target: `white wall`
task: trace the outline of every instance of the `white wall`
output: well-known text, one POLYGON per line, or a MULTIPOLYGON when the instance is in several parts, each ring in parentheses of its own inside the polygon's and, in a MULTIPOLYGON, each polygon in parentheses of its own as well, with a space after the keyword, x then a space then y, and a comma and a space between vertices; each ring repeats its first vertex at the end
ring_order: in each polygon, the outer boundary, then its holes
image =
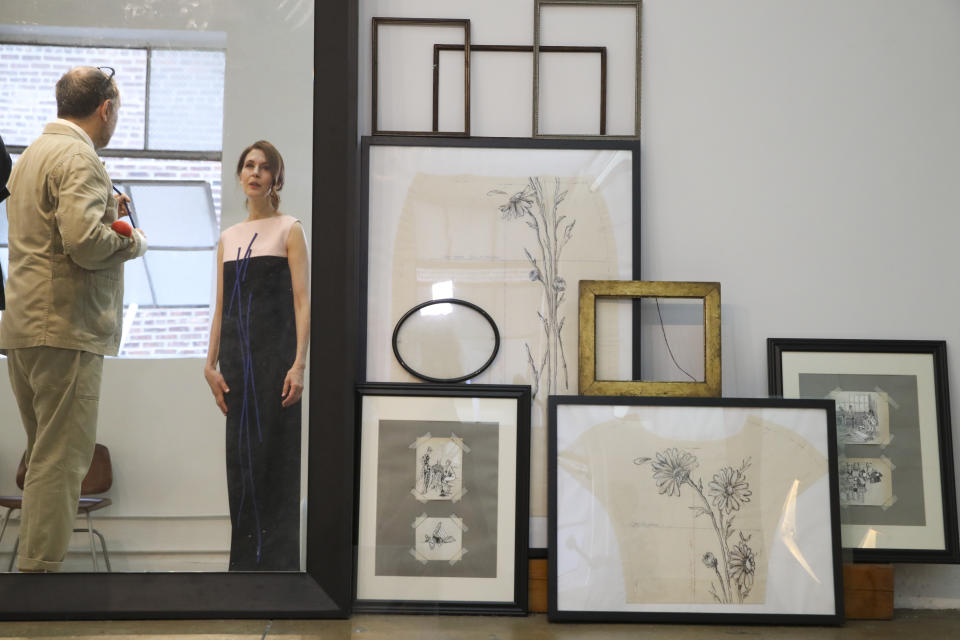
MULTIPOLYGON (((115 504, 103 511, 96 527, 106 536, 115 570, 226 570, 230 526, 226 493, 224 451, 224 421, 202 376, 203 360, 109 360, 105 361, 98 440, 111 447, 116 484, 109 494, 115 504)), ((97 44, 102 29, 131 29, 130 37, 162 45, 168 29, 188 34, 215 30, 226 33, 222 207, 224 227, 244 219, 243 196, 233 175, 238 154, 251 141, 262 138, 272 141, 284 156, 287 172, 281 210, 302 220, 309 238, 311 233, 312 135, 313 4, 235 0, 228 4, 212 0, 199 0, 187 4, 174 0, 157 0, 138 4, 117 0, 90 0, 80 3, 63 0, 55 2, 4 2, 0 22, 11 25, 78 27, 97 44)), ((0 494, 17 494, 13 475, 26 442, 3 364, 0 368, 0 494)), ((90 558, 71 553, 64 568, 90 570, 90 558)), ((14 530, 0 544, 0 568, 5 568, 12 545, 14 530)), ((75 548, 81 551, 87 540, 78 534, 75 548)))
MULTIPOLYGON (((644 0, 642 52, 642 275, 646 280, 719 281, 722 285, 724 396, 766 396, 765 340, 769 337, 909 339, 946 339, 950 349, 952 412, 957 417, 960 397, 960 301, 951 276, 960 269, 956 240, 960 235, 960 72, 960 4, 953 0, 844 0, 644 0)), ((532 44, 533 0, 364 0, 361 4, 359 56, 361 134, 370 133, 370 17, 470 17, 474 44, 532 44)), ((896 607, 960 607, 960 566, 897 566, 896 607)), ((517 135, 506 120, 502 130, 486 127, 482 135, 517 135)), ((402 106, 407 109, 429 108, 428 100, 402 106)), ((518 95, 515 103, 529 106, 529 96, 518 95)))
MULTIPOLYGON (((765 341, 767 337, 944 339, 948 342, 953 416, 957 416, 960 397, 960 302, 951 275, 960 269, 955 240, 960 234, 960 119, 960 72, 960 3, 948 0, 923 0, 919 2, 802 0, 649 0, 645 3, 643 57, 642 273, 646 280, 719 280, 723 287, 723 383, 725 396, 763 396, 766 391, 765 341)), ((895 604, 899 607, 960 607, 960 567, 897 566, 895 604)), ((954 442, 960 429, 955 419, 954 442)))

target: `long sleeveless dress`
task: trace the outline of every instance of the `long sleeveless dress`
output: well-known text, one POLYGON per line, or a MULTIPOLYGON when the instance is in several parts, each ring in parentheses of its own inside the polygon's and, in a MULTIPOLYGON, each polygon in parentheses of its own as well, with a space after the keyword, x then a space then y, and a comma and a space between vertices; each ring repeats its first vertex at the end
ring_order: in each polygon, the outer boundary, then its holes
POLYGON ((226 421, 226 470, 232 531, 229 571, 300 571, 300 484, 301 402, 284 409, 281 405, 283 381, 296 356, 296 332, 292 284, 286 249, 288 233, 304 233, 294 217, 282 215, 270 218, 244 222, 228 228, 220 235, 223 248, 223 289, 219 365, 230 391, 225 396, 228 409, 226 421))

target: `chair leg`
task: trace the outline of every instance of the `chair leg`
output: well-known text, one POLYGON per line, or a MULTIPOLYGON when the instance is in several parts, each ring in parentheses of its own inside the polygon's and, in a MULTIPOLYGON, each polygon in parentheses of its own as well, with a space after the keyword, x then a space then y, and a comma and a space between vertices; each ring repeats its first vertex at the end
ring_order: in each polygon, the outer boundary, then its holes
MULTIPOLYGON (((0 541, 2 541, 6 529, 10 518, 14 510, 13 508, 7 506, 7 512, 5 517, 3 523, 2 527, 0 527, 0 541)), ((12 571, 14 561, 16 554, 16 544, 14 550, 11 556, 11 560, 10 564, 8 568, 8 572, 12 571)))
POLYGON ((14 564, 16 560, 19 543, 19 535, 18 535, 14 545, 12 553, 10 562, 8 568, 8 573, 13 571, 14 564))
POLYGON ((0 541, 2 541, 3 536, 7 527, 8 522, 14 509, 10 507, 7 507, 7 512, 1 528, 0 526, 0 541))
POLYGON ((104 537, 99 531, 94 529, 93 532, 99 539, 106 566, 107 572, 112 572, 112 570, 109 559, 108 551, 106 546, 104 537))
POLYGON ((90 545, 90 549, 93 562, 94 572, 98 572, 98 566, 93 529, 92 519, 89 511, 86 512, 87 528, 89 533, 90 545))

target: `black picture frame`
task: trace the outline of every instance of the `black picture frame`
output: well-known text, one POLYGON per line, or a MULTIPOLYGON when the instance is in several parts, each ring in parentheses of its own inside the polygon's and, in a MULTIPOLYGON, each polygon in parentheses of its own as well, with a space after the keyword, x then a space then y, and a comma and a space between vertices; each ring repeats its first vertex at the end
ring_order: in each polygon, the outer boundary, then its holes
POLYGON ((412 375, 428 382, 441 383, 454 383, 467 381, 479 375, 491 365, 499 352, 500 342, 500 335, 497 325, 486 311, 473 303, 463 300, 448 298, 423 302, 411 308, 396 324, 391 341, 394 354, 401 366, 412 375), (485 319, 491 328, 494 340, 494 344, 489 357, 484 363, 475 370, 453 378, 440 378, 431 376, 417 370, 403 358, 398 345, 398 336, 403 325, 415 313, 427 307, 440 304, 457 305, 469 308, 485 319))
MULTIPOLYGON (((378 256, 371 256, 369 242, 371 223, 380 224, 371 210, 370 199, 370 170, 371 150, 378 147, 390 147, 497 150, 579 150, 624 151, 629 153, 631 158, 631 206, 629 214, 631 220, 630 241, 632 260, 630 280, 641 280, 640 267, 641 263, 640 180, 641 149, 639 140, 632 138, 586 138, 566 139, 552 138, 464 137, 366 136, 361 138, 360 172, 360 215, 357 220, 359 252, 359 283, 361 350, 360 360, 363 380, 373 380, 367 367, 369 349, 367 334, 370 313, 368 307, 369 285, 369 263, 378 256)), ((631 350, 631 375, 634 380, 642 379, 640 354, 642 333, 639 300, 632 305, 631 350)), ((547 558, 547 547, 531 538, 530 558, 547 558)), ((501 334, 506 336, 511 329, 499 322, 501 334)), ((576 340, 572 340, 571 355, 576 351, 576 340)), ((389 347, 385 348, 382 357, 389 357, 389 347)), ((372 314, 375 318, 384 319, 379 314, 372 314)), ((546 478, 542 479, 545 493, 546 478)), ((545 516, 542 527, 546 528, 545 516)), ((382 335, 389 337, 388 331, 382 335)))
MULTIPOLYGON (((845 619, 836 463, 837 447, 830 428, 835 419, 833 401, 801 399, 589 396, 551 396, 549 457, 550 503, 548 575, 548 619, 553 622, 656 622, 799 625, 841 625, 845 619), (782 472, 776 483, 762 486, 765 492, 776 486, 778 500, 767 500, 748 491, 736 509, 728 511, 729 523, 720 518, 720 528, 729 529, 728 540, 737 541, 736 532, 749 507, 760 505, 762 521, 775 523, 771 546, 753 541, 749 545, 763 545, 750 562, 751 585, 761 557, 776 553, 775 545, 792 546, 778 539, 790 537, 794 546, 780 557, 794 558, 765 569, 765 584, 778 579, 791 581, 765 593, 774 593, 774 602, 723 604, 718 596, 727 594, 716 588, 712 601, 700 592, 695 602, 639 598, 629 601, 624 592, 629 566, 634 579, 650 582, 645 591, 658 597, 672 586, 639 568, 623 560, 624 542, 614 545, 609 541, 621 519, 621 532, 652 531, 662 540, 688 534, 690 540, 714 542, 722 536, 713 514, 722 510, 707 482, 714 467, 705 460, 728 462, 726 479, 732 484, 750 479, 754 468, 744 464, 746 476, 734 475, 743 452, 735 447, 756 445, 779 409, 795 421, 780 433, 789 433, 794 445, 806 439, 806 451, 795 464, 800 473, 782 472), (565 592, 563 605, 559 603, 561 561, 577 588, 565 592), (617 489, 617 502, 598 510, 592 503, 602 504, 600 485, 617 489), (625 466, 637 471, 636 480, 624 485, 618 476, 625 466), (608 573, 591 569, 588 577, 570 564, 571 557, 590 568, 607 567, 608 573), (688 523, 709 512, 717 534, 708 523, 697 529, 688 523), (797 526, 781 531, 779 521, 789 516, 791 502, 797 526), (741 411, 743 422, 713 415, 709 412, 741 411), (819 486, 813 499, 800 503, 796 497, 812 486, 819 486), (696 484, 711 496, 697 503, 690 489, 696 484), (640 457, 628 447, 640 441, 652 447, 640 457), (572 472, 594 479, 589 490, 570 488, 584 485, 572 472), (710 459, 708 443, 718 440, 718 430, 725 434, 710 459), (637 486, 637 497, 622 498, 624 486, 637 486), (673 515, 657 522, 655 508, 672 510, 673 515), (692 456, 683 451, 693 440, 699 441, 692 456), (563 483, 559 478, 560 454, 565 456, 563 483), (811 578, 807 561, 818 567, 816 580, 811 578), (566 538, 561 542, 558 536, 561 517, 566 538), (643 490, 651 501, 638 508, 643 490), (564 426, 558 424, 559 411, 569 408, 563 416, 564 426), (612 450, 618 461, 605 454, 612 450)), ((705 544, 664 577, 673 578, 675 572, 697 571, 709 578, 714 591, 710 569, 715 567, 718 579, 727 563, 726 551, 705 544)), ((641 556, 668 553, 663 547, 638 547, 641 556)), ((681 584, 693 599, 695 579, 681 584)), ((662 560, 652 559, 653 567, 662 567, 662 560)), ((741 558, 741 574, 748 563, 741 558)))
POLYGON ((307 492, 316 507, 308 510, 306 571, 285 573, 126 573, 0 574, 0 620, 180 619, 345 618, 350 616, 352 600, 353 433, 342 426, 354 423, 353 388, 359 378, 358 307, 354 289, 357 285, 355 230, 351 216, 339 215, 356 207, 357 145, 357 0, 319 5, 314 14, 314 65, 318 80, 314 85, 313 170, 313 234, 311 348, 310 412, 307 492), (343 309, 344 313, 320 313, 320 307, 343 309))
MULTIPOLYGON (((960 541, 958 537, 957 507, 947 364, 946 341, 937 340, 830 339, 767 338, 768 388, 772 396, 806 396, 798 378, 801 373, 818 375, 838 391, 885 393, 880 387, 867 389, 861 385, 886 375, 893 384, 896 377, 916 378, 912 392, 907 388, 908 403, 917 410, 916 437, 895 437, 897 425, 909 425, 905 407, 894 409, 887 426, 894 435, 892 439, 884 438, 884 444, 858 443, 847 438, 847 458, 866 459, 879 456, 893 464, 891 493, 897 494, 895 468, 919 470, 924 483, 934 481, 939 483, 940 499, 931 501, 941 509, 942 529, 903 522, 897 527, 905 536, 895 545, 884 544, 885 527, 890 524, 877 519, 900 518, 893 511, 897 504, 886 505, 881 511, 870 505, 849 505, 841 510, 845 546, 851 547, 853 562, 892 563, 960 563, 960 541), (939 464, 939 473, 926 477, 930 464, 921 458, 921 441, 936 447, 935 456, 939 464), (911 539, 911 528, 919 535, 929 528, 934 536, 942 535, 943 544, 933 549, 916 540, 916 547, 911 539), (904 362, 920 355, 926 363, 917 362, 915 369, 924 377, 910 374, 908 370, 890 369, 899 355, 904 362), (831 358, 820 365, 811 360, 785 365, 784 359, 797 358, 831 358), (864 526, 878 534, 875 540, 863 540, 858 532, 864 526), (917 444, 916 450, 900 447, 901 443, 917 444), (936 423, 932 425, 919 416, 921 412, 936 423), (860 547, 860 541, 876 545, 872 548, 860 547), (843 388, 841 376, 849 376, 843 388)), ((922 503, 929 509, 930 503, 925 500, 903 500, 904 505, 922 503)), ((807 386, 820 384, 811 378, 807 386)))
MULTIPOLYGON (((393 383, 367 383, 356 386, 357 441, 356 486, 355 507, 356 569, 353 611, 367 613, 448 614, 454 615, 481 614, 512 616, 526 616, 528 605, 527 519, 529 491, 528 487, 529 469, 530 387, 525 385, 501 385, 393 383), (415 577, 399 578, 404 582, 394 598, 365 598, 359 590, 364 587, 364 562, 372 562, 364 540, 376 539, 381 523, 376 521, 375 531, 368 532, 363 528, 365 509, 364 479, 379 475, 379 467, 372 472, 364 467, 364 452, 361 445, 365 427, 362 410, 364 398, 387 399, 413 402, 435 402, 421 418, 426 422, 434 422, 439 418, 435 411, 437 402, 451 406, 457 399, 472 399, 474 408, 485 400, 510 400, 516 402, 514 463, 510 468, 497 464, 499 483, 512 472, 515 480, 512 496, 514 501, 513 542, 511 549, 504 549, 503 553, 513 553, 513 575, 494 577, 509 582, 512 577, 511 598, 504 600, 487 600, 464 596, 448 600, 424 597, 419 599, 402 597, 416 593, 421 584, 435 593, 442 590, 429 583, 430 577, 415 577)), ((458 593, 471 592, 470 577, 454 578, 446 577, 437 580, 459 580, 465 582, 458 593)), ((502 522, 497 518, 494 532, 499 535, 502 522)), ((452 588, 449 581, 442 591, 447 593, 452 588)), ((376 437, 383 435, 378 423, 376 437)), ((378 462, 377 451, 369 455, 378 462)), ((497 449, 498 462, 504 451, 497 449)), ((372 566, 369 570, 372 579, 382 576, 374 576, 372 566)), ((411 461, 415 461, 416 451, 411 454, 411 461)), ((397 576, 388 575, 388 579, 397 580, 397 576)), ((487 411, 481 407, 477 414, 487 411)), ((500 551, 494 550, 499 560, 500 551)), ((454 502, 449 508, 456 510, 454 502)), ((501 513, 498 498, 497 510, 501 513)), ((459 409, 455 415, 463 415, 459 409)))

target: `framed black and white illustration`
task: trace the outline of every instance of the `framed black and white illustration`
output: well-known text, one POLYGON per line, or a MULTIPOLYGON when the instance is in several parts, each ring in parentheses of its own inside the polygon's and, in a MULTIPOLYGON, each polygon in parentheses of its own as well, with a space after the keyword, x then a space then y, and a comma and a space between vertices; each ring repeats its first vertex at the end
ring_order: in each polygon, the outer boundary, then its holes
POLYGON ((840 496, 843 546, 853 549, 853 560, 860 562, 960 562, 947 365, 945 341, 805 339, 769 338, 767 344, 770 394, 791 398, 829 398, 836 403, 837 421, 835 429, 839 448, 840 496))
POLYGON ((423 613, 488 613, 502 615, 525 615, 527 606, 527 464, 529 436, 530 387, 518 385, 365 384, 358 387, 359 440, 356 611, 423 613))
MULTIPOLYGON (((495 360, 473 383, 529 384, 532 388, 530 488, 531 492, 531 547, 546 548, 546 396, 576 393, 578 376, 577 283, 581 279, 630 280, 639 277, 639 143, 631 140, 526 140, 510 138, 395 138, 363 137, 362 152, 365 255, 361 260, 361 280, 366 283, 364 316, 366 380, 385 382, 416 381, 394 358, 390 340, 395 324, 409 309, 425 301, 449 298, 463 299, 486 310, 500 331, 500 348, 495 360)), ((603 317, 602 335, 613 336, 602 355, 612 379, 631 379, 640 359, 633 354, 640 323, 628 302, 603 317)))
POLYGON ((822 400, 720 399, 667 397, 550 397, 550 545, 548 611, 552 621, 657 621, 790 624, 841 624, 843 615, 833 402, 822 400))

